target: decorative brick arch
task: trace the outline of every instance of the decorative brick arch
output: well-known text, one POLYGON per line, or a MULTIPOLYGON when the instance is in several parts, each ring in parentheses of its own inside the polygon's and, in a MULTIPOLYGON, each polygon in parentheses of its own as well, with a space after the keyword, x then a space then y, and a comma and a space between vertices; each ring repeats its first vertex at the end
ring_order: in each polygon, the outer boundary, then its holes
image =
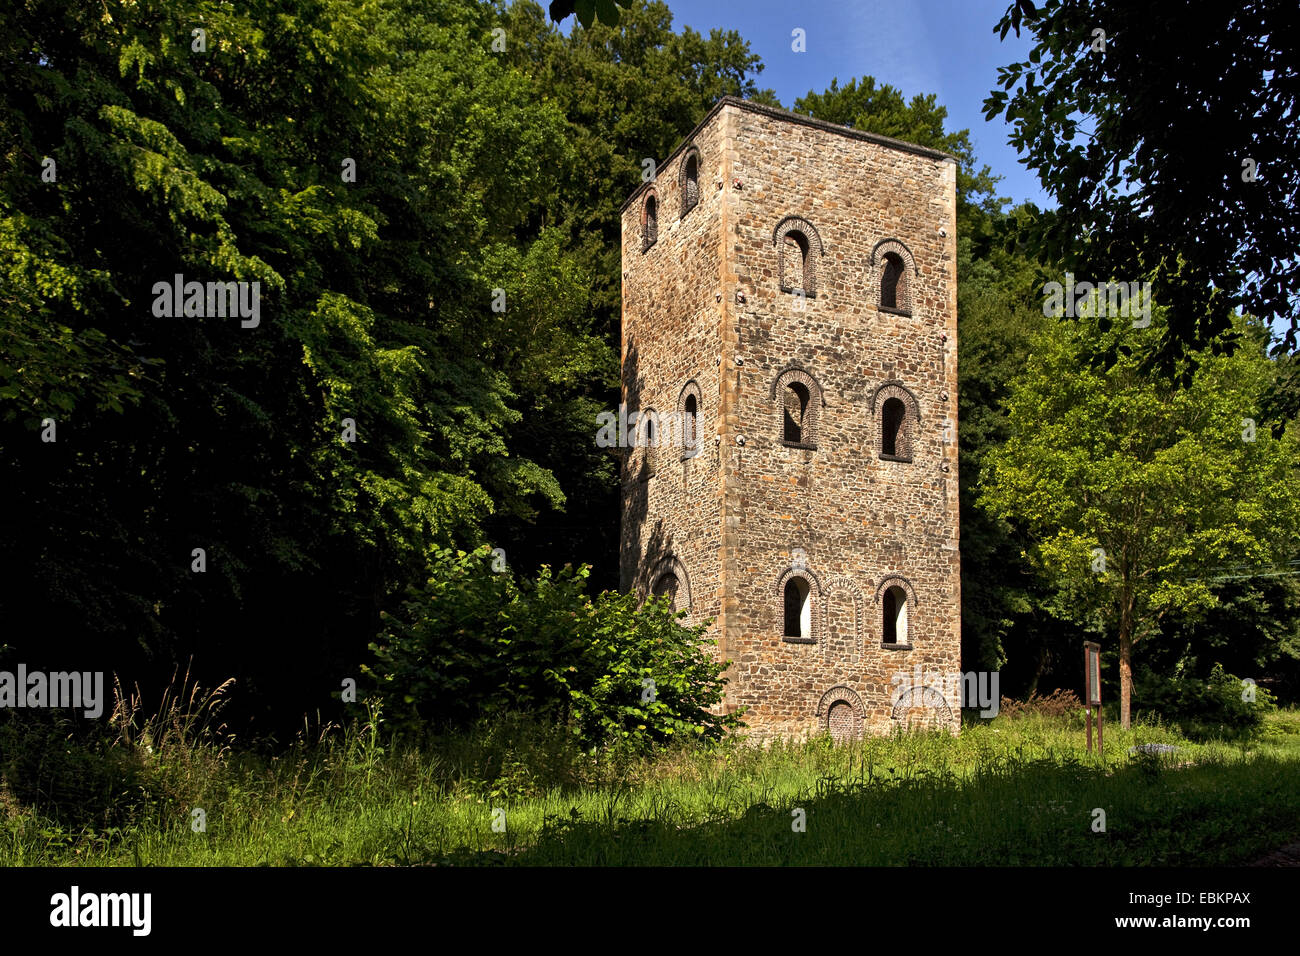
POLYGON ((877 457, 908 462, 912 460, 920 430, 920 418, 919 403, 914 394, 899 381, 889 381, 878 387, 872 397, 871 408, 875 423, 875 445, 877 457), (904 414, 899 433, 895 439, 895 452, 891 455, 885 455, 885 423, 882 416, 885 403, 891 399, 897 399, 904 406, 904 414))
MULTIPOLYGON (((861 591, 853 581, 845 576, 829 581, 826 588, 826 600, 828 609, 835 595, 846 592, 851 604, 853 617, 853 646, 859 655, 865 646, 863 631, 863 626, 865 619, 865 598, 861 591)), ((828 644, 824 632, 822 638, 823 654, 828 644)))
POLYGON ((701 161, 699 151, 693 144, 685 150, 680 159, 678 182, 681 199, 681 205, 680 218, 684 218, 698 203, 701 197, 699 185, 701 174, 701 161), (694 159, 695 176, 693 182, 688 178, 688 169, 694 159))
POLYGON ((775 589, 777 602, 780 609, 782 640, 789 643, 815 644, 821 642, 824 623, 824 591, 820 580, 815 573, 806 567, 790 566, 784 570, 777 580, 775 589), (784 632, 785 586, 793 578, 803 579, 808 585, 811 605, 811 618, 809 630, 811 637, 807 638, 786 636, 784 632))
POLYGON ((777 250, 781 292, 792 292, 800 289, 807 297, 815 297, 821 260, 824 248, 816 228, 803 217, 787 216, 774 227, 773 242, 777 250), (793 263, 786 263, 787 235, 794 233, 802 238, 801 246, 804 260, 797 270, 793 263))
POLYGON ((663 578, 670 574, 675 577, 678 583, 678 588, 676 593, 678 610, 686 609, 688 616, 693 613, 693 604, 689 576, 683 562, 676 555, 670 554, 660 559, 656 564, 649 578, 649 585, 646 596, 654 595, 655 589, 663 578))
POLYGON ((952 719, 952 709, 943 693, 933 686, 927 684, 918 686, 910 685, 900 688, 891 708, 891 720, 901 721, 917 708, 925 708, 934 712, 934 716, 946 723, 952 719))
POLYGON ((822 730, 828 732, 836 739, 856 738, 861 736, 865 720, 865 709, 860 697, 855 691, 844 685, 838 685, 826 691, 819 700, 815 714, 819 721, 822 730), (841 717, 844 705, 847 705, 849 720, 844 722, 841 717))
POLYGON ((917 606, 916 590, 908 579, 900 575, 888 575, 882 578, 876 589, 874 600, 875 604, 880 604, 886 590, 890 587, 901 587, 906 594, 909 606, 917 606))
POLYGON ((678 397, 677 404, 677 411, 682 437, 682 459, 695 457, 703 446, 701 422, 704 408, 701 389, 696 380, 691 378, 683 387, 678 397), (686 400, 692 396, 695 400, 695 448, 689 447, 686 438, 686 400))
POLYGON ((656 243, 658 235, 658 222, 663 217, 656 186, 650 186, 643 200, 640 218, 643 254, 656 243), (648 219, 652 209, 654 214, 653 220, 648 219))
POLYGON ((886 306, 883 302, 879 303, 881 307, 908 314, 912 313, 912 281, 918 274, 914 258, 907 246, 897 239, 890 238, 879 241, 872 251, 870 260, 872 280, 872 287, 877 290, 881 289, 891 257, 900 268, 900 273, 896 278, 898 283, 895 292, 896 298, 894 306, 886 306))
POLYGON ((769 397, 775 403, 776 431, 784 444, 815 449, 819 435, 820 411, 825 405, 824 394, 819 382, 806 370, 797 366, 789 366, 775 377, 771 386, 769 397), (792 384, 800 384, 807 389, 809 397, 802 429, 802 441, 796 443, 784 442, 785 389, 792 384))

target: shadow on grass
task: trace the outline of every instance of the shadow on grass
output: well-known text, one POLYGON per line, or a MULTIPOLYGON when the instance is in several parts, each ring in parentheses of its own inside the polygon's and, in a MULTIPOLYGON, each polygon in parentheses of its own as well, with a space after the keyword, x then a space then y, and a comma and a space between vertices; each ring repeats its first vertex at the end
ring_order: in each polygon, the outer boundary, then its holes
POLYGON ((1261 757, 1178 768, 1158 761, 1140 760, 1110 774, 1083 765, 1040 762, 1004 766, 963 781, 930 775, 896 782, 824 782, 821 791, 774 808, 755 804, 742 817, 693 822, 672 819, 550 820, 537 841, 527 848, 455 854, 439 862, 455 865, 704 865, 1189 866, 1240 865, 1300 835, 1300 769, 1293 763, 1261 757))

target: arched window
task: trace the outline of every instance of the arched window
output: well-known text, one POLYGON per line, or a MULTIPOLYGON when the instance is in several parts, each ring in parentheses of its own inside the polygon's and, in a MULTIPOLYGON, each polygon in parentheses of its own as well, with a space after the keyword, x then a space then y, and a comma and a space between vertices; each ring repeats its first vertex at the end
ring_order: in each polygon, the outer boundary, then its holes
POLYGON ((643 227, 643 252, 649 249, 657 240, 657 198, 652 192, 646 199, 644 208, 643 227))
POLYGON ((784 440, 791 443, 804 443, 804 425, 810 399, 809 391, 806 386, 798 382, 792 382, 783 389, 784 411, 784 440))
POLYGON ((699 443, 697 398, 692 394, 686 397, 683 408, 682 429, 682 436, 684 452, 684 457, 692 457, 698 453, 699 443))
POLYGON ((677 597, 679 583, 676 575, 670 572, 662 575, 656 582, 652 592, 654 597, 669 597, 673 611, 678 610, 677 597))
POLYGON ((779 423, 781 439, 784 445, 816 450, 820 410, 824 403, 820 384, 804 369, 792 367, 780 373, 772 384, 770 398, 778 404, 779 423))
POLYGON ((907 594, 901 586, 889 586, 884 593, 882 603, 883 612, 882 631, 882 641, 886 644, 908 644, 908 605, 907 594))
POLYGON ((906 300, 907 285, 902 260, 897 254, 889 253, 884 258, 884 268, 882 273, 880 303, 882 307, 893 309, 904 308, 898 303, 906 300), (902 294, 900 299, 900 285, 902 294))
POLYGON ((805 291, 810 284, 809 265, 809 244, 806 236, 796 230, 791 230, 784 235, 781 260, 782 268, 781 284, 783 289, 791 291, 805 291))
POLYGON ((697 151, 693 148, 688 151, 683 160, 681 170, 681 187, 682 205, 681 216, 683 217, 696 206, 699 200, 699 156, 697 151))
MULTIPOLYGON (((789 567, 778 577, 775 598, 781 602, 782 639, 787 642, 812 644, 817 642, 823 627, 822 614, 822 584, 813 571, 801 563, 789 567)), ((795 549, 792 555, 801 553, 801 549, 795 549)))
POLYGON ((911 281, 917 270, 910 250, 901 242, 896 239, 885 239, 877 243, 872 252, 871 267, 879 271, 879 307, 907 315, 912 313, 911 281))
POLYGON ((777 248, 780 289, 786 292, 800 292, 809 297, 815 297, 818 278, 818 264, 824 250, 820 237, 810 222, 798 217, 786 217, 777 225, 773 235, 773 241, 777 248))
POLYGON ((645 580, 650 583, 647 596, 654 597, 666 596, 670 598, 674 611, 687 611, 688 617, 692 612, 692 602, 690 578, 686 568, 682 561, 676 556, 669 554, 656 561, 645 580))
POLYGON ((700 452, 700 414, 702 407, 701 391, 698 384, 693 378, 683 386, 677 401, 678 420, 683 460, 695 457, 700 452))
POLYGON ((898 381, 890 381, 877 388, 872 401, 873 411, 878 420, 879 447, 878 454, 881 459, 903 462, 912 462, 919 426, 919 405, 914 395, 898 381))
POLYGON ((657 467, 657 450, 661 439, 657 412, 651 407, 640 414, 638 425, 639 437, 637 444, 644 449, 643 453, 640 479, 644 481, 655 476, 657 467))
POLYGON ((791 577, 786 582, 784 588, 784 637, 812 641, 812 611, 811 590, 806 579, 799 577, 791 577))
POLYGON ((911 460, 906 426, 907 410, 902 400, 892 396, 884 402, 880 418, 881 424, 881 456, 894 457, 911 460))

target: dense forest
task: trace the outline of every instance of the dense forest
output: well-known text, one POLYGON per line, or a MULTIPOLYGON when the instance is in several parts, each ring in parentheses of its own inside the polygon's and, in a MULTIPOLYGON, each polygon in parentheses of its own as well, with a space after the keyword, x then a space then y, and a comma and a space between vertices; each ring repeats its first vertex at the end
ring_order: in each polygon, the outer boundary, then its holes
MULTIPOLYGON (((452 721, 514 679, 459 646, 466 631, 504 621, 529 640, 527 707, 579 647, 543 621, 617 586, 618 458, 594 442, 597 412, 618 406, 620 205, 641 180, 643 157, 667 157, 721 95, 737 95, 946 151, 957 157, 963 668, 1001 670, 1004 695, 1077 685, 1080 641, 1101 635, 1111 681, 1123 640, 1131 645, 1136 707, 1177 706, 1225 670, 1293 701, 1300 692, 1300 494, 1295 361, 1262 320, 1176 290, 1214 280, 1189 254, 1182 279, 1160 262, 1121 262, 1115 275, 1156 275, 1154 330, 1143 337, 1046 316, 1043 286, 1100 250, 1065 243, 1077 224, 1065 214, 1012 205, 934 95, 906 98, 882 77, 858 76, 782 105, 761 83, 763 64, 737 32, 678 30, 664 2, 635 2, 608 21, 561 31, 539 4, 443 0, 167 0, 82 4, 29 0, 0 12, 0 486, 6 503, 0 526, 0 665, 107 671, 148 690, 188 666, 208 685, 237 679, 230 719, 269 733, 342 708, 340 683, 420 654, 452 721), (260 283, 260 321, 157 314, 155 288, 177 276, 260 283), (1096 547, 1118 555, 1107 577, 1088 564, 1096 547), (447 601, 471 605, 474 621, 447 613, 447 601)), ((707 681, 660 616, 644 626, 682 655, 680 700, 707 708, 707 681)), ((591 628, 638 630, 634 605, 611 593, 593 603, 591 628)), ((1005 97, 989 108, 1052 123, 1064 106, 1005 97)), ((1019 126, 1025 144, 1053 131, 1019 126)), ((620 665, 590 660, 594 680, 620 665)), ((1044 177, 1087 172, 1065 164, 1044 177)))

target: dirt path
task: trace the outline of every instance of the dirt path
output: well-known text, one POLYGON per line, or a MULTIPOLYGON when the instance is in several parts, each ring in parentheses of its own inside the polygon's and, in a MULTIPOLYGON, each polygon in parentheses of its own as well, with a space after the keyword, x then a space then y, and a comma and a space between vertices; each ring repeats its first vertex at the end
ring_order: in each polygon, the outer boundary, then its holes
POLYGON ((1263 867, 1300 867, 1300 843, 1295 843, 1276 850, 1253 862, 1250 866, 1263 867))

